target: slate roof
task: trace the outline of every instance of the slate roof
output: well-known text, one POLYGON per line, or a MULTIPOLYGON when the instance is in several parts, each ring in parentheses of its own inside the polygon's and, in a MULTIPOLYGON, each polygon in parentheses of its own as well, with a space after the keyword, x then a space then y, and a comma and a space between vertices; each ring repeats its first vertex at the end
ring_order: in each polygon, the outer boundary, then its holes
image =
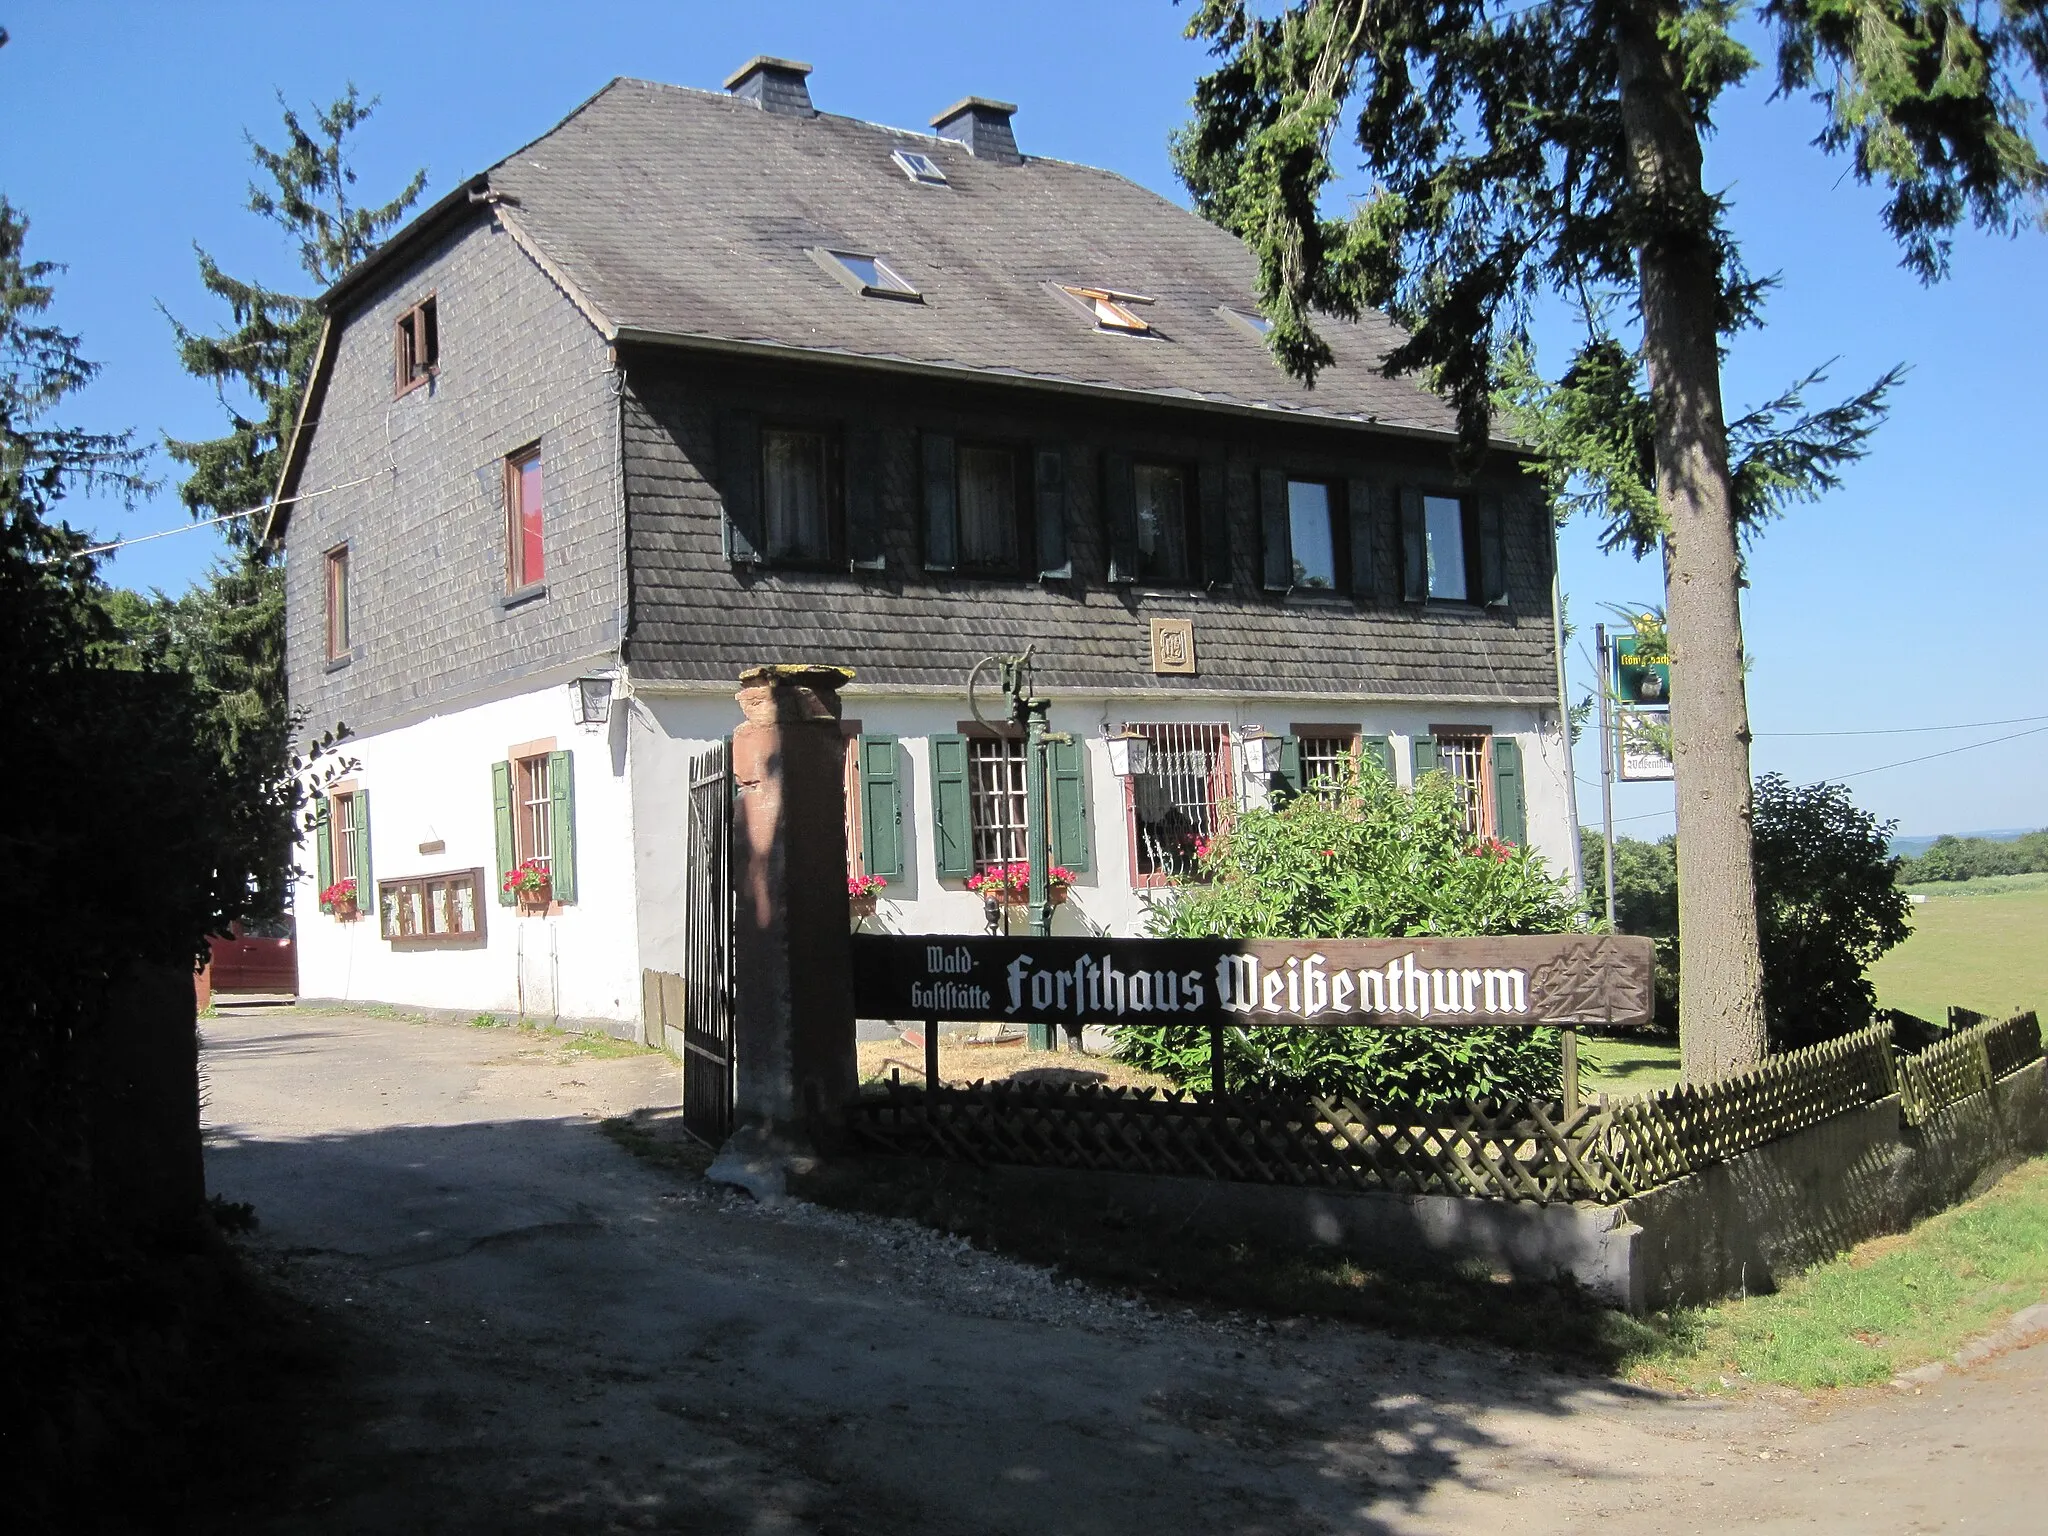
POLYGON ((1216 313, 1218 305, 1253 308, 1256 260, 1236 238, 1118 174, 1040 157, 1013 166, 980 159, 953 141, 826 114, 804 118, 765 111, 727 95, 622 78, 482 177, 533 243, 615 334, 758 344, 1293 412, 1448 434, 1456 428, 1451 407, 1411 381, 1384 378, 1376 366, 1400 335, 1383 316, 1325 326, 1336 360, 1311 391, 1284 376, 1256 337, 1216 313), (821 245, 880 255, 925 295, 921 305, 860 296, 839 285, 805 252, 821 245), (1156 298, 1143 312, 1161 339, 1105 334, 1047 283, 1105 287, 1156 298), (950 180, 945 187, 914 184, 889 158, 898 147, 932 156, 950 180))

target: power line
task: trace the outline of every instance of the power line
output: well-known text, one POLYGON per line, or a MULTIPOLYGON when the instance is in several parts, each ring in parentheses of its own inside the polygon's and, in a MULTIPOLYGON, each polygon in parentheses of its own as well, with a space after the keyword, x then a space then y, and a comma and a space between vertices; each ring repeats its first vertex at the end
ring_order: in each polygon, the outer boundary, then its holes
POLYGON ((2029 737, 2048 732, 2048 726, 2038 726, 2033 729, 1912 758, 1831 777, 1842 779, 1847 779, 1949 756, 1987 746, 2029 737))
POLYGON ((1758 737, 1788 738, 1795 737, 1830 737, 1910 734, 1952 731, 2048 721, 2048 714, 1950 725, 1826 731, 1769 731, 1751 733, 1758 737))
POLYGON ((267 513, 275 506, 290 505, 365 484, 377 476, 373 474, 316 491, 265 503, 239 512, 198 520, 156 532, 92 546, 80 551, 80 555, 93 555, 117 551, 134 545, 207 527, 267 513))

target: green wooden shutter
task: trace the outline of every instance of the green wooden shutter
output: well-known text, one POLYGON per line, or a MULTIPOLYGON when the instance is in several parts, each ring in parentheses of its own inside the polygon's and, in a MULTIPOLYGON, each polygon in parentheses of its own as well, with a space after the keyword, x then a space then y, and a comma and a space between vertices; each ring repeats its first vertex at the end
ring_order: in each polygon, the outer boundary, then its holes
POLYGON ((1378 522, 1378 488, 1371 480, 1353 477, 1347 484, 1347 507, 1349 530, 1350 590, 1353 597, 1369 599, 1376 595, 1375 539, 1378 522))
POLYGON ((1263 535, 1263 586, 1270 591, 1287 591, 1295 584, 1286 476, 1281 469, 1264 469, 1259 474, 1260 517, 1263 535))
POLYGON ((573 752, 557 751, 549 754, 549 769, 551 836, 550 884, 553 900, 571 904, 577 900, 577 867, 575 833, 573 752))
POLYGON ((1419 489, 1404 486, 1399 493, 1402 561, 1403 565, 1402 598, 1410 602, 1425 602, 1428 597, 1428 565, 1427 526, 1423 494, 1419 489))
MULTIPOLYGON (((333 882, 333 850, 329 800, 324 796, 316 802, 314 813, 314 835, 318 892, 324 892, 333 882)), ((320 911, 332 910, 327 903, 320 901, 320 911)))
POLYGON ((1088 822, 1087 761, 1085 745, 1079 740, 1051 742, 1050 763, 1052 861, 1078 873, 1090 870, 1090 844, 1088 822))
POLYGON ((1478 525, 1478 589, 1473 595, 1488 606, 1505 606, 1508 601, 1508 588, 1503 504, 1500 495, 1490 492, 1481 494, 1475 499, 1478 525))
POLYGON ((1226 458, 1218 451, 1204 456, 1199 465, 1197 492, 1200 510, 1200 531, 1203 578, 1212 587, 1228 589, 1234 582, 1228 511, 1228 466, 1226 458))
POLYGON ((1042 579, 1070 579, 1073 573, 1068 541, 1068 506, 1065 452, 1058 446, 1041 446, 1034 452, 1034 502, 1038 576, 1042 579))
POLYGON ((1109 549, 1108 581, 1112 584, 1134 584, 1139 578, 1139 559, 1133 466, 1130 454, 1112 451, 1103 454, 1103 503, 1109 549))
POLYGON ((1503 841, 1519 845, 1527 840, 1526 806, 1521 755, 1518 742, 1510 736, 1495 736, 1492 740, 1492 755, 1496 828, 1495 835, 1503 841))
POLYGON ((508 759, 492 763, 492 780, 496 866, 499 904, 512 907, 516 900, 515 894, 505 889, 505 879, 516 863, 516 840, 512 788, 512 765, 508 759))
POLYGON ((1412 741, 1412 778, 1418 782, 1424 774, 1436 770, 1438 766, 1438 756, 1437 745, 1433 736, 1428 734, 1417 734, 1412 741))
POLYGON ((723 526, 726 559, 736 565, 759 565, 765 548, 761 488, 761 451, 758 419, 750 412, 730 412, 720 420, 719 461, 725 517, 723 526))
POLYGON ((934 851, 940 877, 965 878, 973 872, 972 818, 966 738, 958 734, 939 734, 929 738, 934 816, 934 851))
POLYGON ((882 502, 883 444, 879 430, 855 427, 845 434, 845 489, 847 556, 853 569, 878 571, 886 569, 882 502))
POLYGON ((899 738, 890 735, 864 734, 858 738, 857 749, 863 866, 867 874, 890 879, 900 879, 903 872, 900 777, 898 770, 899 738))
POLYGON ((1366 735, 1361 738, 1362 754, 1367 761, 1376 762, 1383 771, 1389 783, 1396 782, 1395 765, 1391 742, 1386 735, 1366 735))
POLYGON ((1281 738, 1280 765, 1278 775, 1287 798, 1298 796, 1305 790, 1305 784, 1300 737, 1290 734, 1281 738))
POLYGON ((958 523, 956 492, 954 439, 948 435, 925 433, 921 441, 925 522, 925 566, 930 571, 953 571, 957 565, 958 523))
POLYGON ((351 841, 352 847, 353 877, 356 882, 358 909, 367 912, 375 909, 375 894, 370 853, 370 810, 367 790, 359 790, 354 793, 356 825, 351 841))

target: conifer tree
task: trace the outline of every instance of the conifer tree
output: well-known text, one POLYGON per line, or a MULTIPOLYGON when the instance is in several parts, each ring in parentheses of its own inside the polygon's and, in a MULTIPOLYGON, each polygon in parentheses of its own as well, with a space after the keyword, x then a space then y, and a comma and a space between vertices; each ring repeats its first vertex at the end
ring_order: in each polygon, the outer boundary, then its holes
MULTIPOLYGON (((1485 441, 1503 355, 1526 342, 1530 307, 1545 293, 1637 319, 1635 358, 1596 351, 1614 340, 1593 322, 1573 374, 1625 412, 1639 361, 1648 411, 1608 445, 1647 445, 1654 501, 1639 524, 1662 554, 1673 665, 1681 928, 1686 956, 1680 1005, 1685 1073, 1699 1079, 1754 1063, 1766 1040, 1751 843, 1751 781, 1739 600, 1742 503, 1721 396, 1721 351, 1729 334, 1754 321, 1765 286, 1743 270, 1721 196, 1704 182, 1703 144, 1721 97, 1760 68, 1744 38, 1774 41, 1778 95, 1812 97, 1826 113, 1816 145, 1888 195, 1882 218, 1910 269, 1930 281, 1947 273, 1953 232, 1965 223, 2007 232, 2041 221, 2048 169, 2033 138, 2027 97, 2048 75, 2048 0, 2004 0, 1993 8, 1940 0, 1289 0, 1276 11, 1248 0, 1201 0, 1189 28, 1221 61, 1197 86, 1194 121, 1175 144, 1179 168, 1201 212, 1243 236, 1257 254, 1271 346, 1283 368, 1309 382, 1331 358, 1316 317, 1387 309, 1410 333, 1385 361, 1388 373, 1420 372, 1449 392, 1470 449, 1485 441), (1371 186, 1346 217, 1327 212, 1335 139, 1347 121, 1371 186)), ((1808 475, 1875 421, 1883 394, 1830 423, 1807 422, 1808 475)), ((1766 456, 1750 503, 1772 506, 1766 456)))

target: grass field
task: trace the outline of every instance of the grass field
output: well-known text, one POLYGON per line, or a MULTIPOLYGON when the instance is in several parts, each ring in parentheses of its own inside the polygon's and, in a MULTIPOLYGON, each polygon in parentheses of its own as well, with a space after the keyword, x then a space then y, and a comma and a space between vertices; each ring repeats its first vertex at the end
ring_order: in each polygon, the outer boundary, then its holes
POLYGON ((1649 1094, 1673 1085, 1679 1079, 1680 1055, 1677 1041, 1630 1037, 1600 1038, 1587 1036, 1580 1039, 1581 1091, 1587 1095, 1605 1093, 1612 1097, 1649 1094))
POLYGON ((2048 875, 2035 874, 1913 887, 1929 899, 1911 908, 1912 936, 1878 962, 1871 972, 1880 1003, 1939 1021, 1951 1003, 2000 1017, 2028 1007, 2048 1013, 2048 875))

